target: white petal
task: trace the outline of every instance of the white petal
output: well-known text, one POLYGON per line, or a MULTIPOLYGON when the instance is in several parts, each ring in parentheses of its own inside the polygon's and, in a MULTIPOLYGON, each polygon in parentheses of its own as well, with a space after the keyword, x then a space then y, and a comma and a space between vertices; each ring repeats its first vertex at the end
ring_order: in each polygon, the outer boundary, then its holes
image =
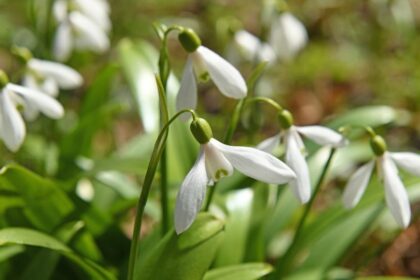
POLYGON ((51 78, 46 78, 42 85, 41 86, 41 91, 52 97, 57 97, 59 92, 59 89, 57 84, 55 80, 51 78))
POLYGON ((400 152, 398 153, 389 153, 391 157, 398 166, 410 173, 416 176, 420 176, 420 155, 408 152, 400 152))
POLYGON ((296 179, 289 182, 291 188, 294 194, 301 203, 306 203, 310 198, 311 193, 311 189, 309 173, 308 167, 305 159, 304 154, 299 145, 298 141, 296 141, 296 136, 292 135, 296 132, 290 131, 286 136, 286 151, 285 160, 287 164, 296 174, 296 179))
POLYGON ((247 176, 263 182, 275 184, 282 184, 288 182, 296 177, 293 171, 288 166, 278 159, 267 153, 254 148, 246 147, 236 147, 223 144, 215 139, 209 141, 217 147, 237 170, 247 176))
POLYGON ((302 127, 297 126, 295 127, 297 131, 315 142, 320 145, 330 145, 334 147, 340 147, 345 146, 347 142, 345 138, 339 133, 327 127, 319 126, 313 125, 315 126, 300 126, 302 127))
POLYGON ((15 152, 19 149, 24 140, 26 132, 25 126, 21 116, 12 101, 10 97, 10 93, 6 86, 0 94, 0 121, 1 119, 2 136, 5 144, 8 149, 15 152))
POLYGON ((274 20, 271 28, 270 37, 270 43, 273 47, 279 57, 283 59, 289 59, 296 55, 296 53, 302 49, 307 43, 308 37, 306 30, 303 24, 296 18, 291 14, 286 12, 279 16, 274 20))
POLYGON ((63 0, 55 0, 53 6, 53 14, 57 22, 61 22, 65 20, 67 13, 67 1, 63 0))
MULTIPOLYGON (((193 70, 192 58, 188 57, 184 70, 179 91, 176 98, 176 106, 178 111, 185 109, 195 109, 197 105, 197 86, 193 70)), ((190 114, 183 114, 183 118, 184 120, 188 119, 190 114)))
POLYGON ((385 196, 387 204, 394 218, 400 227, 406 228, 410 222, 411 216, 411 211, 407 193, 396 171, 396 168, 389 155, 385 154, 382 159, 382 170, 385 188, 385 196))
POLYGON ((175 211, 175 229, 177 234, 180 234, 189 228, 193 222, 202 205, 205 196, 208 177, 206 173, 204 152, 203 154, 202 150, 196 162, 184 180, 181 186, 177 196, 175 211))
POLYGON ((16 85, 12 84, 8 84, 7 87, 9 90, 16 93, 24 100, 25 104, 31 104, 28 106, 33 106, 47 116, 56 119, 61 118, 64 114, 64 110, 61 104, 53 98, 41 92, 31 89, 16 85))
POLYGON ((59 25, 55 34, 54 41, 53 52, 55 60, 56 59, 59 61, 63 61, 67 60, 70 56, 73 46, 72 32, 70 24, 67 20, 65 21, 64 21, 60 24, 59 25))
POLYGON ((352 208, 357 205, 361 198, 369 182, 370 177, 374 166, 376 162, 373 160, 362 166, 351 176, 346 185, 342 200, 345 207, 348 208, 352 208))
POLYGON ((239 99, 246 97, 247 91, 247 87, 245 82, 239 71, 228 62, 220 56, 207 48, 202 46, 201 46, 196 50, 196 54, 198 54, 206 65, 208 72, 211 78, 222 94, 228 97, 239 99))
POLYGON ((102 1, 92 0, 87 1, 85 0, 76 0, 76 2, 81 12, 83 13, 96 23, 99 27, 105 31, 109 31, 111 27, 111 22, 108 14, 109 10, 104 6, 102 1))
POLYGON ((35 71, 41 73, 41 75, 52 78, 54 79, 60 88, 65 89, 73 89, 82 85, 83 79, 81 75, 76 71, 70 67, 60 63, 53 62, 36 59, 32 59, 28 62, 28 66, 35 71))
POLYGON ((266 139, 260 143, 258 144, 256 148, 263 151, 268 153, 272 153, 275 148, 279 145, 280 141, 280 134, 276 134, 276 135, 266 139))
POLYGON ((203 149, 205 154, 205 161, 207 176, 212 179, 213 182, 217 182, 220 178, 232 175, 233 171, 233 167, 229 162, 218 148, 211 141, 208 143, 203 145, 203 149))
POLYGON ((261 46, 261 42, 260 41, 257 37, 250 33, 244 30, 239 30, 241 31, 236 32, 234 36, 234 40, 239 49, 245 58, 251 61, 255 59, 257 56, 261 46))
POLYGON ((94 22, 79 12, 72 12, 69 16, 70 21, 75 30, 77 34, 76 46, 81 49, 88 49, 96 52, 101 53, 109 49, 110 43, 108 38, 104 30, 103 30, 94 22))

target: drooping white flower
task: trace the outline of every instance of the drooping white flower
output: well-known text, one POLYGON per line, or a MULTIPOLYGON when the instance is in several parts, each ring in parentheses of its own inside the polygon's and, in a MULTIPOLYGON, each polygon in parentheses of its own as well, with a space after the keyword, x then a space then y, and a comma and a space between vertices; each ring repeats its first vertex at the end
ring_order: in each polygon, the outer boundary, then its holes
POLYGON ((259 62, 262 61, 266 61, 270 63, 274 62, 276 59, 276 54, 271 46, 267 43, 263 42, 258 38, 252 34, 245 30, 238 30, 234 35, 233 39, 236 46, 240 53, 246 60, 251 61, 255 61, 259 62))
POLYGON ((68 59, 73 49, 88 50, 101 53, 107 50, 110 44, 107 34, 111 26, 109 18, 109 6, 105 1, 99 0, 92 0, 88 1, 78 0, 59 0, 54 2, 53 10, 58 26, 55 35, 53 49, 54 57, 60 61, 64 61, 68 59))
POLYGON ((311 191, 309 172, 305 157, 305 148, 301 136, 302 135, 310 139, 319 145, 335 147, 343 147, 346 143, 346 139, 340 134, 329 128, 320 126, 296 126, 292 124, 293 120, 291 115, 288 111, 284 110, 279 115, 279 119, 284 130, 280 133, 261 142, 257 147, 261 150, 268 152, 271 152, 280 144, 278 143, 283 142, 285 146, 285 163, 296 173, 297 178, 289 183, 295 196, 301 203, 305 203, 310 199, 311 191))
POLYGON ((308 35, 305 26, 294 16, 290 12, 285 12, 278 15, 276 15, 272 22, 269 37, 269 41, 271 46, 274 50, 278 57, 282 60, 289 60, 295 56, 306 44, 308 40, 308 35))
POLYGON ((197 87, 196 76, 200 79, 205 79, 209 76, 223 95, 231 98, 240 99, 245 97, 247 93, 247 87, 245 82, 239 71, 228 62, 220 56, 206 47, 202 46, 200 40, 192 30, 187 29, 179 34, 179 38, 182 45, 189 53, 186 65, 183 74, 179 91, 177 97, 176 105, 178 110, 190 108, 195 109, 197 102, 197 87))
MULTIPOLYGON (((384 183, 385 191, 385 199, 393 217, 399 226, 405 228, 409 225, 411 217, 411 213, 409 201, 407 193, 401 180, 398 175, 398 171, 397 166, 416 176, 420 176, 420 156, 416 154, 407 152, 401 153, 395 153, 386 151, 385 141, 379 140, 383 144, 382 151, 373 149, 377 157, 362 166, 349 178, 343 196, 343 203, 346 208, 352 208, 356 206, 365 191, 370 179, 374 167, 376 162, 378 175, 384 183)), ((375 136, 371 142, 371 146, 378 145, 377 140, 379 136, 375 136)))
POLYGON ((23 142, 26 133, 26 129, 22 117, 19 113, 17 107, 23 107, 24 110, 29 107, 41 112, 50 118, 57 119, 62 117, 64 113, 63 107, 53 98, 39 91, 21 86, 6 82, 0 90, 0 135, 6 146, 10 150, 14 152, 17 151, 23 142))
POLYGON ((206 192, 206 187, 226 176, 230 176, 235 169, 247 176, 263 182, 275 184, 283 184, 295 178, 295 174, 286 164, 269 154, 254 148, 246 147, 236 147, 223 144, 215 139, 211 137, 211 132, 202 138, 196 136, 192 130, 193 133, 202 145, 199 157, 190 171, 185 178, 178 192, 175 211, 175 230, 179 234, 188 229, 193 222, 202 205, 206 192))

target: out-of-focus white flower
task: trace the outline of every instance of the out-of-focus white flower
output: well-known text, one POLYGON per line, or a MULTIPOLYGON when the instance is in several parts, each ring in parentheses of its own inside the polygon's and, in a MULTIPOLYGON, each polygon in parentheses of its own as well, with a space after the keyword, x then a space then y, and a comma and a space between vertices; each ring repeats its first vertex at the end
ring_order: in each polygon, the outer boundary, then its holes
POLYGON ((273 48, 279 59, 284 60, 289 60, 293 58, 307 43, 308 39, 308 35, 305 26, 294 16, 288 12, 284 12, 274 18, 271 27, 269 37, 269 41, 272 48, 273 48))
POLYGON ((365 191, 370 179, 374 167, 376 162, 378 175, 383 181, 385 189, 385 198, 392 215, 400 227, 406 228, 410 224, 411 214, 409 201, 407 193, 401 180, 398 175, 397 166, 416 176, 420 176, 420 156, 416 154, 407 152, 395 153, 386 151, 386 144, 380 136, 376 136, 370 141, 376 157, 362 166, 352 175, 347 183, 343 196, 343 202, 346 208, 352 208, 356 206, 365 191), (379 149, 373 147, 379 147, 379 149))
POLYGON ((275 184, 283 184, 295 178, 295 174, 286 164, 269 154, 254 148, 246 147, 236 147, 223 144, 212 137, 211 130, 207 122, 202 119, 197 119, 192 122, 191 130, 198 141, 202 144, 199 156, 193 167, 185 178, 181 186, 177 196, 175 215, 175 230, 179 234, 188 229, 193 222, 202 205, 206 192, 206 187, 226 176, 230 176, 233 172, 234 168, 247 176, 263 182, 275 184))
POLYGON ((310 199, 311 191, 310 179, 308 167, 305 158, 305 148, 300 134, 310 139, 319 145, 335 147, 342 147, 347 143, 346 139, 340 134, 331 129, 320 126, 297 126, 293 125, 293 119, 291 115, 288 111, 284 110, 279 115, 279 119, 282 127, 284 130, 280 133, 261 142, 257 147, 261 150, 268 152, 272 152, 279 144, 282 140, 284 142, 286 151, 285 158, 286 164, 296 173, 297 178, 289 183, 295 196, 301 203, 305 203, 310 199))
POLYGON ((189 108, 194 109, 197 103, 197 87, 196 76, 205 81, 209 75, 222 94, 228 97, 238 99, 244 98, 247 93, 247 86, 242 76, 236 68, 220 56, 209 49, 201 45, 201 42, 197 35, 190 29, 186 29, 179 34, 179 39, 184 48, 189 54, 182 78, 181 83, 176 102, 177 110, 185 109, 189 108))
POLYGON ((60 103, 53 98, 39 91, 21 86, 9 83, 7 77, 4 72, 0 71, 0 80, 2 80, 0 84, 0 135, 7 148, 12 151, 17 151, 23 142, 26 132, 25 125, 17 107, 22 107, 24 111, 28 108, 32 108, 43 113, 50 118, 57 119, 62 117, 64 113, 64 110, 60 103))
POLYGON ((55 36, 53 50, 55 58, 60 61, 64 61, 68 59, 73 49, 86 50, 90 50, 99 53, 106 51, 109 48, 110 44, 107 34, 111 27, 111 23, 109 17, 109 7, 108 3, 102 0, 58 0, 54 2, 53 12, 58 24, 55 36))
POLYGON ((234 42, 237 48, 244 58, 249 61, 261 61, 274 62, 276 59, 276 54, 271 46, 267 43, 263 42, 258 38, 252 34, 245 30, 238 30, 234 35, 234 42))

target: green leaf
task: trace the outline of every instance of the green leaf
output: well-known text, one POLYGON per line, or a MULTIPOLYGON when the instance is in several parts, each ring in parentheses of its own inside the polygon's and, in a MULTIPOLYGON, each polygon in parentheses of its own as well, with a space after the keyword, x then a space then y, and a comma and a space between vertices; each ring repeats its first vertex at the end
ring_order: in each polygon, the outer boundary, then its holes
POLYGON ((244 264, 232 266, 229 266, 211 270, 206 273, 203 280, 223 280, 227 279, 232 280, 256 280, 268 274, 272 271, 272 266, 268 264, 264 263, 248 263, 244 264))
POLYGON ((73 251, 65 245, 56 239, 50 236, 35 230, 23 228, 8 228, 0 230, 0 246, 15 244, 33 246, 50 249, 60 253, 84 270, 93 279, 115 279, 115 277, 103 268, 93 262, 82 258, 73 253, 73 251))
MULTIPOLYGON (((147 280, 162 279, 180 280, 189 279, 202 279, 205 273, 214 259, 216 251, 220 243, 223 236, 223 229, 224 223, 208 213, 200 213, 190 229, 178 236, 173 230, 164 237, 148 255, 144 256, 140 256, 140 263, 136 271, 137 279, 147 280)), ((140 255, 143 251, 140 247, 140 255)))
POLYGON ((220 267, 228 265, 239 264, 243 261, 245 252, 250 225, 253 197, 253 193, 252 189, 248 188, 229 193, 224 204, 227 209, 227 219, 225 229, 225 236, 223 242, 218 251, 216 259, 212 267, 220 267), (235 247, 235 251, 231 249, 235 247))
POLYGON ((391 107, 385 106, 366 106, 353 109, 337 117, 332 121, 329 124, 330 127, 337 129, 343 126, 368 126, 375 127, 387 124, 392 122, 396 122, 401 124, 405 123, 409 120, 410 116, 408 112, 404 110, 398 110, 391 107))
POLYGON ((24 252, 25 249, 24 246, 18 245, 10 245, 8 246, 4 246, 0 247, 0 263, 6 261, 12 257, 23 252, 24 252))
POLYGON ((17 165, 10 165, 3 168, 0 173, 0 191, 10 191, 10 187, 19 195, 22 200, 24 206, 23 211, 30 221, 37 227, 46 231, 50 231, 62 222, 62 220, 74 210, 74 206, 65 193, 59 188, 58 184, 43 178, 17 165))
POLYGON ((358 277, 354 280, 414 280, 419 278, 404 277, 392 276, 391 276, 372 276, 368 277, 358 277))

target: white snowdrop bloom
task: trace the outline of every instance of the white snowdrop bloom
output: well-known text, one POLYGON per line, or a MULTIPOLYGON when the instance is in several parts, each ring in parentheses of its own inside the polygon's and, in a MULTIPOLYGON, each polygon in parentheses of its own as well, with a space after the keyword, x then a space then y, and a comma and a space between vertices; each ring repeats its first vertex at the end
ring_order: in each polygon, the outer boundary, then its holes
POLYGON ((235 44, 244 58, 249 61, 266 61, 270 63, 274 62, 276 59, 276 54, 273 49, 269 44, 263 42, 258 38, 252 34, 245 30, 238 30, 234 35, 234 40, 235 44))
POLYGON ((261 142, 257 147, 259 149, 268 152, 272 152, 279 144, 282 140, 285 146, 285 163, 296 173, 297 178, 289 183, 295 196, 301 203, 305 203, 309 201, 311 193, 311 187, 308 167, 305 158, 305 148, 301 136, 302 135, 310 139, 319 145, 335 147, 337 148, 346 145, 347 141, 342 135, 329 128, 315 125, 313 126, 297 126, 293 125, 293 119, 291 113, 284 109, 279 115, 280 126, 285 130, 280 133, 261 142))
POLYGON ((212 137, 211 129, 206 121, 202 119, 195 119, 191 125, 191 130, 195 137, 202 145, 198 158, 194 165, 183 181, 177 196, 175 212, 175 229, 178 235, 188 229, 193 222, 202 205, 206 192, 206 187, 226 176, 230 176, 235 169, 247 176, 263 182, 275 184, 283 184, 295 178, 295 174, 286 164, 269 154, 254 148, 246 147, 236 147, 223 144, 212 137))
POLYGON ((209 76, 223 95, 231 98, 240 99, 245 97, 247 93, 247 87, 245 82, 239 71, 223 58, 209 49, 201 45, 201 42, 197 35, 191 29, 186 29, 179 34, 179 40, 184 48, 189 54, 182 78, 181 83, 176 102, 177 110, 188 109, 192 109, 196 108, 197 100, 197 88, 196 75, 199 79, 206 80, 209 76))
POLYGON ((293 58, 307 43, 308 39, 308 35, 305 26, 294 16, 288 12, 284 12, 274 18, 271 27, 269 37, 269 41, 271 46, 274 50, 278 57, 283 60, 289 60, 293 58))
POLYGON ((365 191, 376 163, 378 175, 384 183, 385 193, 385 199, 393 217, 400 227, 405 228, 409 225, 411 217, 411 213, 409 201, 407 193, 401 180, 398 175, 397 166, 416 176, 420 176, 420 156, 416 154, 407 152, 395 153, 386 151, 386 144, 382 137, 376 136, 371 139, 371 145, 376 157, 372 160, 360 167, 350 178, 347 183, 343 196, 343 202, 346 208, 352 208, 356 206, 365 191))
POLYGON ((109 39, 107 33, 111 26, 109 19, 109 7, 107 3, 101 0, 92 0, 88 1, 76 0, 59 0, 54 2, 53 10, 58 26, 55 35, 53 49, 54 57, 60 61, 64 61, 68 59, 73 49, 86 50, 102 53, 108 49, 110 45, 109 39))
POLYGON ((56 97, 58 94, 59 89, 70 90, 81 86, 83 82, 83 78, 77 71, 70 67, 60 63, 53 62, 32 58, 27 63, 27 68, 23 80, 24 86, 41 91, 51 96, 56 97))
POLYGON ((50 118, 57 119, 62 117, 64 113, 64 110, 60 103, 53 98, 39 91, 14 84, 8 82, 7 77, 4 73, 0 71, 0 80, 2 80, 0 84, 0 135, 6 146, 10 150, 14 152, 17 151, 23 142, 26 132, 25 125, 17 107, 22 107, 24 111, 29 107, 41 112, 50 118))

